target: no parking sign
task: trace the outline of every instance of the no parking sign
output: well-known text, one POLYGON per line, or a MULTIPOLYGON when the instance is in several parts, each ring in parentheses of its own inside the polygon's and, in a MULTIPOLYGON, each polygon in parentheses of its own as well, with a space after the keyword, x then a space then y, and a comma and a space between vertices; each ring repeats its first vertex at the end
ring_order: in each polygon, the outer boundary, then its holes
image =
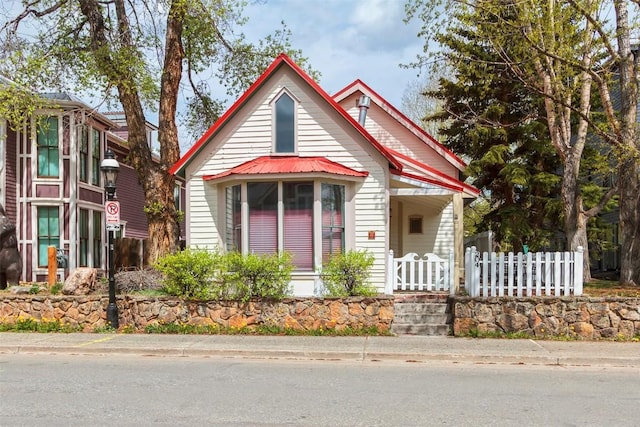
POLYGON ((108 201, 105 203, 106 225, 107 230, 112 230, 116 231, 120 230, 120 205, 118 201, 108 201))

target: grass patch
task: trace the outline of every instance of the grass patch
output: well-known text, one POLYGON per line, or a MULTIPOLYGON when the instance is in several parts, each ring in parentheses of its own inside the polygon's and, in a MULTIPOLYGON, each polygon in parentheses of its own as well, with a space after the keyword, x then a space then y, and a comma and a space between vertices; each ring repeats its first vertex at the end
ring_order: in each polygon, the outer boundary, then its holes
POLYGON ((163 323, 148 325, 144 332, 150 334, 191 334, 214 335, 253 335, 276 336, 386 336, 393 335, 389 332, 379 330, 376 326, 356 328, 349 327, 341 329, 331 328, 322 328, 310 330, 305 330, 266 325, 262 325, 238 327, 225 327, 217 325, 193 325, 173 322, 171 323, 163 323))
POLYGON ((58 320, 38 320, 31 318, 27 318, 25 319, 19 319, 14 322, 0 323, 0 332, 28 332, 51 333, 70 333, 81 332, 82 328, 79 326, 75 326, 67 323, 63 323, 58 320))
POLYGON ((598 279, 594 279, 584 285, 584 295, 594 297, 640 297, 640 287, 638 286, 621 284, 617 281, 598 279))

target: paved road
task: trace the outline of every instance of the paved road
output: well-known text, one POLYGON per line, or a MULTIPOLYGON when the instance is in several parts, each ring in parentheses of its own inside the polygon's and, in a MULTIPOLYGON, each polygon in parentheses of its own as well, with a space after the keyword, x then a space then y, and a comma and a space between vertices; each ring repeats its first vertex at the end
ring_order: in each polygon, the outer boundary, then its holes
POLYGON ((454 363, 439 361, 420 363, 290 360, 254 360, 208 357, 146 357, 135 355, 83 355, 38 353, 34 354, 0 354, 0 426, 7 426, 196 426, 490 426, 636 426, 640 417, 640 370, 634 368, 454 363))
POLYGON ((579 366, 603 366, 640 367, 640 342, 598 342, 518 340, 404 336, 390 337, 371 337, 237 336, 117 334, 62 334, 0 333, 0 353, 115 354, 133 354, 153 356, 185 356, 232 357, 266 359, 373 361, 402 361, 417 362, 440 361, 482 363, 579 366))

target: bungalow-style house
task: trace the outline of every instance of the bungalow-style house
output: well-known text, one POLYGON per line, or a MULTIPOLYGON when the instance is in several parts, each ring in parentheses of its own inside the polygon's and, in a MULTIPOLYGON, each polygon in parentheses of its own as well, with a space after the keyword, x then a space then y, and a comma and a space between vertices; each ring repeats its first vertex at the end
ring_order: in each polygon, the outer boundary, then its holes
POLYGON ((463 266, 463 199, 477 197, 478 190, 462 182, 460 176, 465 164, 361 81, 357 81, 331 97, 286 55, 281 54, 253 84, 169 171, 186 180, 186 245, 192 247, 259 253, 291 252, 295 268, 291 283, 295 296, 316 295, 321 289, 320 270, 331 255, 349 250, 366 250, 376 257, 371 280, 380 291, 384 291, 389 265, 388 256, 390 249, 399 256, 407 252, 447 254, 454 250, 456 263, 463 266))
MULTIPOLYGON (((42 95, 51 102, 52 108, 35 111, 31 125, 19 130, 12 129, 9 123, 0 119, 0 154, 2 158, 0 174, 0 198, 9 218, 17 227, 18 248, 23 261, 22 280, 29 282, 48 281, 48 246, 54 246, 62 250, 67 260, 67 267, 57 269, 57 280, 63 280, 67 274, 77 267, 92 267, 104 270, 107 263, 107 238, 104 214, 105 194, 100 165, 107 147, 113 151, 120 164, 116 196, 121 205, 121 224, 116 236, 116 250, 120 241, 127 240, 142 241, 148 237, 146 217, 143 210, 144 198, 134 170, 126 162, 127 149, 126 133, 118 135, 112 131, 122 128, 122 118, 101 114, 71 95, 61 93, 42 95)), ((127 258, 116 259, 116 266, 141 265, 142 254, 130 254, 127 258)))

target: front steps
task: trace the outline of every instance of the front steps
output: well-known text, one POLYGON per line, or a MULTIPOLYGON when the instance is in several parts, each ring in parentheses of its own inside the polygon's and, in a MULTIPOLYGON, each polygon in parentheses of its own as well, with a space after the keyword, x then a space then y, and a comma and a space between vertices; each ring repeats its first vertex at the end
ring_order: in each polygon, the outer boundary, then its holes
POLYGON ((426 294, 396 294, 394 305, 394 318, 392 326, 392 330, 395 334, 402 335, 446 336, 451 334, 451 318, 448 301, 448 294, 442 293, 430 293, 426 294))

